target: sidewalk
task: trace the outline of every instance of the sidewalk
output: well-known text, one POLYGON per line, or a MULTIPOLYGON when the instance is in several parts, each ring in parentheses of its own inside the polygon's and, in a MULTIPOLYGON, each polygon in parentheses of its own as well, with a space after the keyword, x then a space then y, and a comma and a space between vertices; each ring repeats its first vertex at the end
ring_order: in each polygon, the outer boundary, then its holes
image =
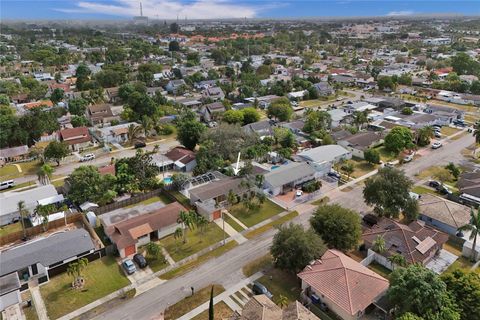
POLYGON ((222 229, 224 228, 225 233, 226 233, 231 237, 239 244, 241 244, 247 241, 248 241, 242 234, 237 231, 230 225, 222 219, 220 218, 214 220, 215 224, 217 224, 218 227, 222 229))
POLYGON ((32 298, 39 320, 47 320, 49 319, 47 314, 46 307, 45 305, 38 286, 35 286, 30 288, 30 290, 32 298))

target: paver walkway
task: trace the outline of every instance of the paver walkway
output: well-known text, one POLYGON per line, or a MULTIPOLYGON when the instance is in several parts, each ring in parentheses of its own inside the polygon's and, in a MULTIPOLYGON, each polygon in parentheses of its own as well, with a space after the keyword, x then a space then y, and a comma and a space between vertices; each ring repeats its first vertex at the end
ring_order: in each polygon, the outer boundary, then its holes
POLYGON ((220 228, 224 229, 225 233, 226 233, 231 237, 239 244, 241 244, 247 241, 247 239, 230 225, 222 219, 220 218, 214 220, 215 224, 217 224, 220 228))
POLYGON ((38 286, 35 286, 30 288, 30 290, 32 298, 39 320, 47 320, 49 319, 47 313, 46 307, 45 305, 38 286))
POLYGON ((24 320, 25 318, 24 314, 22 312, 19 304, 15 304, 6 308, 1 314, 2 319, 11 320, 24 320))

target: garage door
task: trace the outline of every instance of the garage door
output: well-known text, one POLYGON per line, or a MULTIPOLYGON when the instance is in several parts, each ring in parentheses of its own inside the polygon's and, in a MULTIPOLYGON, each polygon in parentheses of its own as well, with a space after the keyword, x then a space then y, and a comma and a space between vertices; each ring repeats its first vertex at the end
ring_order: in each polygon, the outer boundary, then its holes
POLYGON ((212 217, 213 215, 213 220, 218 219, 221 217, 221 211, 219 210, 214 212, 213 211, 212 217))
POLYGON ((133 246, 129 246, 125 248, 125 256, 129 256, 135 254, 136 251, 135 246, 136 245, 131 245, 133 246))

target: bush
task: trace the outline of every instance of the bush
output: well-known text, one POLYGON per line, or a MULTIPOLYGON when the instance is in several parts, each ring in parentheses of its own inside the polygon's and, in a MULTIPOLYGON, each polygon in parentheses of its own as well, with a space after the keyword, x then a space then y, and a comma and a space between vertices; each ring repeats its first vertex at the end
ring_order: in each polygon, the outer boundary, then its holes
POLYGON ((310 193, 314 192, 320 189, 322 185, 321 181, 314 180, 306 183, 302 186, 302 190, 305 192, 310 193))

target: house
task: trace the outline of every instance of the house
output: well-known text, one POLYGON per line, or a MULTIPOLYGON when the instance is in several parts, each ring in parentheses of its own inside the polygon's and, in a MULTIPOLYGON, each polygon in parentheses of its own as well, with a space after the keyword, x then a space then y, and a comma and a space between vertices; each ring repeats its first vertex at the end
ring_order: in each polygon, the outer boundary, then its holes
POLYGON ((351 86, 355 84, 355 78, 349 76, 343 75, 338 75, 336 74, 331 76, 333 82, 347 86, 351 86))
POLYGON ((301 100, 305 97, 304 96, 308 94, 308 91, 306 90, 300 90, 302 91, 289 92, 287 95, 287 97, 291 100, 301 100))
POLYGON ((375 147, 383 143, 383 135, 379 132, 366 131, 357 133, 337 142, 338 145, 342 146, 351 152, 352 156, 364 159, 364 153, 367 149, 375 147))
POLYGON ((137 123, 131 122, 129 123, 120 124, 113 126, 99 127, 95 129, 92 133, 96 139, 100 142, 109 143, 124 143, 128 141, 128 135, 130 125, 136 126, 134 127, 139 126, 137 123))
POLYGON ((434 115, 436 118, 436 123, 443 125, 448 125, 452 124, 456 120, 464 120, 465 112, 451 107, 438 105, 428 104, 424 111, 426 113, 434 115))
POLYGON ((92 125, 95 125, 109 123, 113 120, 120 120, 120 117, 114 115, 111 109, 111 106, 107 104, 101 104, 97 105, 94 105, 88 106, 86 113, 87 119, 90 121, 92 125))
POLYGON ((55 233, 43 238, 33 240, 20 245, 11 247, 1 252, 0 267, 0 277, 14 274, 17 278, 24 289, 28 288, 28 281, 32 279, 37 279, 39 284, 48 282, 50 278, 58 274, 65 272, 68 263, 82 257, 86 257, 91 258, 98 257, 94 243, 88 232, 84 229, 76 229, 55 233))
POLYGON ((480 204, 480 172, 465 172, 460 175, 458 180, 457 185, 461 193, 460 198, 460 202, 466 205, 478 207, 480 204))
POLYGON ((427 224, 448 234, 456 237, 458 233, 458 228, 470 223, 470 208, 461 204, 427 193, 422 195, 418 201, 420 214, 419 219, 423 221, 427 224))
POLYGON ((0 312, 1 312, 10 306, 18 304, 22 301, 20 293, 20 288, 21 288, 19 279, 18 274, 12 273, 7 275, 0 277, 0 312))
POLYGON ((325 145, 303 151, 297 154, 295 158, 308 163, 314 167, 317 172, 321 175, 325 175, 330 171, 332 166, 339 161, 344 160, 351 159, 352 153, 348 150, 341 146, 337 145, 325 145))
POLYGON ((345 109, 332 109, 327 111, 331 118, 331 126, 332 128, 336 128, 342 125, 347 123, 347 119, 350 118, 351 114, 346 112, 345 109))
POLYGON ((255 104, 255 100, 256 101, 259 107, 263 109, 265 109, 274 101, 280 98, 279 96, 275 95, 265 95, 267 96, 255 97, 245 98, 245 101, 250 103, 255 104))
POLYGON ((383 265, 390 269, 394 269, 387 258, 395 254, 399 254, 403 256, 408 264, 419 263, 425 266, 442 248, 444 244, 448 239, 448 235, 445 233, 428 226, 422 221, 412 221, 409 225, 405 225, 390 219, 384 218, 375 225, 364 232, 362 236, 366 249, 371 249, 377 237, 382 237, 385 241, 385 252, 375 254, 385 258, 383 265))
POLYGON ((346 112, 350 114, 352 114, 355 112, 361 112, 374 110, 378 108, 378 106, 368 103, 369 102, 359 101, 361 102, 350 103, 345 105, 344 107, 346 112))
POLYGON ((15 192, 6 192, 0 193, 0 225, 2 226, 19 220, 20 216, 18 210, 18 201, 24 201, 25 209, 32 213, 40 200, 58 196, 58 192, 53 185, 49 184, 50 185, 41 186, 31 189, 15 192))
POLYGON ((105 91, 105 97, 107 102, 115 104, 116 103, 120 100, 119 91, 119 87, 112 87, 110 88, 106 88, 105 91))
POLYGON ((229 320, 321 320, 299 302, 295 301, 291 303, 283 309, 278 306, 269 298, 265 295, 253 295, 250 299, 243 307, 242 311, 235 311, 229 320))
POLYGON ((329 82, 317 82, 319 83, 315 83, 313 86, 320 96, 329 96, 333 94, 334 94, 334 89, 327 83, 329 82))
POLYGON ((29 149, 27 145, 22 145, 24 146, 19 146, 15 147, 0 149, 0 165, 11 162, 22 160, 28 157, 29 149))
POLYGON ((339 251, 330 249, 319 260, 315 260, 297 275, 301 280, 302 295, 306 296, 308 300, 314 303, 325 303, 330 310, 344 320, 353 320, 360 319, 366 314, 367 310, 374 309, 375 304, 384 296, 389 286, 389 281, 339 251))
POLYGON ((157 210, 131 217, 117 223, 110 225, 105 228, 105 232, 108 237, 115 245, 121 257, 124 258, 135 254, 140 246, 145 245, 153 240, 157 240, 174 232, 178 225, 178 218, 181 211, 188 211, 182 205, 177 202, 173 202, 157 210))
POLYGON ((315 169, 307 163, 292 162, 281 166, 264 175, 264 183, 263 187, 265 191, 274 196, 288 192, 302 186, 302 185, 315 179, 316 173, 315 169))
POLYGON ((178 79, 180 80, 170 80, 166 86, 166 90, 170 93, 172 93, 176 94, 182 86, 183 87, 187 85, 183 79, 178 79))
POLYGON ((242 127, 245 132, 250 133, 256 133, 262 140, 264 137, 268 137, 273 135, 273 126, 271 120, 263 120, 261 121, 260 121, 248 124, 242 127))
POLYGON ((220 87, 210 87, 206 89, 202 92, 202 94, 203 98, 207 100, 218 101, 220 101, 224 99, 225 97, 225 95, 223 91, 220 87))
MULTIPOLYGON (((221 217, 221 209, 227 204, 228 194, 232 191, 238 199, 240 199, 248 195, 252 190, 251 188, 245 185, 245 179, 236 177, 232 178, 224 176, 220 176, 198 186, 196 186, 188 190, 190 201, 190 203, 196 207, 198 213, 204 216, 210 221, 217 219, 221 217)), ((202 177, 196 177, 193 179, 202 179, 202 177)))
POLYGON ((89 132, 87 127, 78 127, 74 128, 69 128, 60 130, 60 140, 64 142, 69 145, 72 151, 79 151, 89 146, 92 140, 89 132))
POLYGON ((186 148, 182 147, 175 147, 166 153, 165 156, 173 162, 173 169, 177 171, 186 172, 191 172, 195 168, 196 164, 196 157, 194 152, 186 148))
POLYGON ((208 122, 216 120, 219 115, 226 111, 226 110, 224 106, 221 102, 215 102, 213 103, 207 104, 202 107, 200 111, 202 118, 203 121, 208 122))

